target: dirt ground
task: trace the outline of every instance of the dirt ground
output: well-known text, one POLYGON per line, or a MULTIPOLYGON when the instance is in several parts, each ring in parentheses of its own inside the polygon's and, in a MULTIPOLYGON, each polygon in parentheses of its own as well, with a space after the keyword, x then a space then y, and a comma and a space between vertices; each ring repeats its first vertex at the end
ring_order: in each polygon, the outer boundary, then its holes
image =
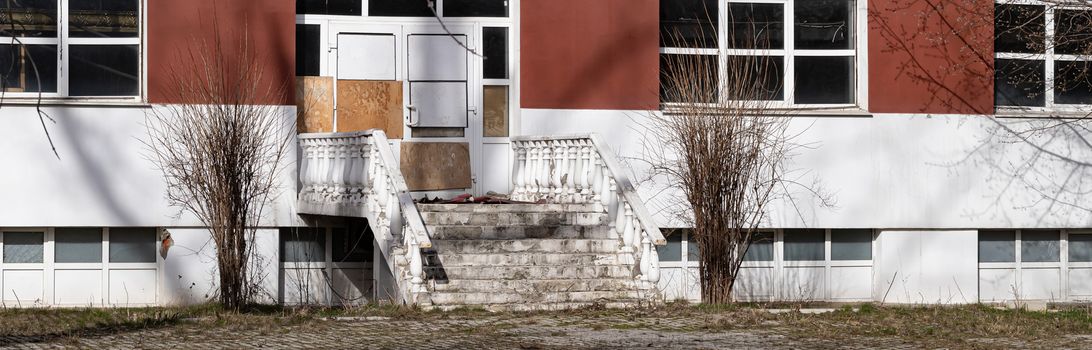
POLYGON ((120 348, 129 349, 174 348, 197 349, 283 348, 466 349, 586 349, 619 348, 719 349, 905 349, 934 348, 967 349, 1030 348, 1051 349, 1092 349, 1092 312, 1086 309, 1043 312, 1001 310, 983 306, 949 307, 876 307, 869 305, 850 306, 824 313, 754 306, 733 307, 670 305, 654 309, 624 310, 591 309, 559 312, 493 313, 477 310, 429 312, 396 307, 363 307, 347 309, 302 309, 258 308, 239 313, 220 310, 215 307, 126 309, 40 309, 34 310, 0 309, 0 348, 38 349, 55 348, 120 348))

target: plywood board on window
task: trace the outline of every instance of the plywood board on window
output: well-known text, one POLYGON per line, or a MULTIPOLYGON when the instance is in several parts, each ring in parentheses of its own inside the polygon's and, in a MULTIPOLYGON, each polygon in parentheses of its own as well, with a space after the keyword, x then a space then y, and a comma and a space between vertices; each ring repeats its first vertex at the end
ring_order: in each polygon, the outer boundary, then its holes
POLYGON ((333 78, 317 76, 298 76, 296 82, 297 122, 297 132, 304 133, 333 132, 333 78))
POLYGON ((402 138, 402 118, 403 98, 401 81, 374 81, 352 80, 338 80, 337 103, 337 132, 344 132, 357 131, 371 129, 383 129, 389 138, 402 138))
POLYGON ((508 115, 509 107, 508 86, 483 86, 483 92, 484 109, 483 117, 484 137, 507 137, 509 132, 508 115))
POLYGON ((409 189, 414 191, 433 190, 462 189, 471 187, 471 177, 469 147, 469 143, 439 142, 402 142, 400 148, 401 170, 409 189))

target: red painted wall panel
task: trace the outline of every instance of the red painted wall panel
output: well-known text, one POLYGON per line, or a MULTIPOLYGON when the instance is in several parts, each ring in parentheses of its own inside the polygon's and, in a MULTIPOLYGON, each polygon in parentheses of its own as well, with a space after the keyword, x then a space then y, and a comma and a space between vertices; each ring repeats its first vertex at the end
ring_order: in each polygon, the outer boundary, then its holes
POLYGON ((171 70, 197 68, 187 58, 191 49, 206 47, 202 42, 207 42, 218 36, 223 40, 226 51, 237 51, 242 40, 247 37, 253 54, 253 64, 262 65, 264 71, 261 86, 283 88, 282 93, 266 98, 260 103, 282 105, 293 105, 295 62, 295 0, 155 0, 148 2, 147 16, 148 84, 148 98, 151 103, 177 103, 170 80, 171 70))
POLYGON ((659 97, 658 27, 659 13, 658 0, 524 0, 521 4, 521 107, 526 108, 571 109, 613 109, 644 110, 657 108, 659 97))
POLYGON ((869 0, 868 42, 869 111, 880 113, 917 113, 992 114, 994 109, 993 76, 993 0, 869 0))

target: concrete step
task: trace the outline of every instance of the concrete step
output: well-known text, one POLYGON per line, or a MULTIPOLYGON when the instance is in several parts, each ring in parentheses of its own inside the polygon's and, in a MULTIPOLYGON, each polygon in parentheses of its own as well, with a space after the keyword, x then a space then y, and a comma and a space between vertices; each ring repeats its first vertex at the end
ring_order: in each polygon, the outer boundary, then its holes
POLYGON ((578 291, 576 292, 542 292, 522 293, 500 292, 469 292, 465 293, 435 292, 431 293, 431 300, 434 305, 452 304, 457 305, 479 305, 525 303, 550 303, 612 301, 638 299, 640 296, 638 291, 578 291))
POLYGON ((417 204, 418 209, 422 212, 453 212, 486 213, 513 212, 532 213, 537 212, 541 213, 564 212, 599 212, 594 204, 417 204))
POLYGON ((478 266, 426 267, 426 274, 449 281, 456 280, 525 280, 574 279, 610 279, 614 278, 623 279, 633 279, 633 268, 624 266, 535 266, 513 265, 511 266, 478 266))
POLYGON ((605 225, 583 226, 460 226, 430 226, 429 231, 431 239, 471 239, 484 240, 507 239, 536 238, 571 239, 617 239, 617 234, 613 232, 610 227, 605 225))
POLYGON ((470 226, 547 226, 580 225, 587 226, 606 225, 609 217, 604 213, 581 213, 559 212, 533 212, 529 213, 519 212, 477 213, 439 211, 441 212, 423 212, 422 216, 427 226, 438 226, 442 225, 451 226, 457 225, 470 226))
POLYGON ((539 252, 554 253, 617 253, 620 249, 620 241, 612 239, 521 239, 499 240, 432 240, 433 248, 438 254, 495 253, 539 252))
POLYGON ((629 291, 638 289, 637 284, 625 279, 541 279, 537 280, 450 280, 445 283, 430 283, 430 289, 436 292, 510 292, 518 293, 547 292, 598 291, 629 291))
POLYGON ((511 265, 534 266, 598 266, 617 265, 620 260, 617 254, 573 253, 532 253, 528 252, 510 253, 453 254, 440 252, 432 257, 439 261, 434 262, 430 260, 428 264, 446 267, 467 266, 506 266, 511 265))

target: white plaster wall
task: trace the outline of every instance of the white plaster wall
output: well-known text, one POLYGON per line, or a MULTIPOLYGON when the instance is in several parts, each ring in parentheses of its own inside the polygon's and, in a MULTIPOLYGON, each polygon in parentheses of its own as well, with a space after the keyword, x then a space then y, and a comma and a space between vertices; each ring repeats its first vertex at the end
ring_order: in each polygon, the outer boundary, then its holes
POLYGON ((880 232, 876 239, 877 250, 874 255, 874 286, 872 290, 874 300, 878 302, 924 304, 974 303, 978 301, 978 290, 979 276, 977 246, 977 231, 885 231, 880 232))
MULTIPOLYGON (((168 228, 174 243, 162 260, 160 271, 164 281, 160 284, 160 305, 185 305, 201 303, 215 299, 218 291, 218 276, 214 245, 208 230, 204 228, 168 228)), ((256 301, 263 303, 272 303, 277 300, 279 284, 279 232, 275 229, 260 229, 256 233, 253 241, 256 257, 252 262, 251 273, 262 286, 256 301)))
MULTIPOLYGON (((0 227, 114 226, 199 226, 194 218, 167 204, 162 174, 148 157, 145 117, 152 107, 46 107, 42 108, 55 122, 47 119, 45 123, 57 151, 56 156, 51 150, 50 145, 34 107, 5 105, 0 110, 0 199, 0 227)), ((295 208, 297 149, 291 146, 278 182, 282 190, 262 224, 270 226, 296 226, 295 208)), ((294 123, 294 107, 282 107, 286 123, 294 123)))
MULTIPOLYGON (((820 185, 807 187, 822 190, 835 202, 833 206, 823 207, 803 188, 792 189, 794 204, 782 200, 773 206, 769 226, 776 228, 912 228, 916 229, 1025 228, 1082 228, 1092 226, 1092 216, 1086 210, 1068 205, 1073 196, 1050 192, 1051 186, 1069 177, 1072 167, 1062 163, 1042 161, 1019 179, 1008 173, 1035 153, 1026 144, 999 142, 996 123, 985 117, 876 114, 872 116, 849 117, 827 116, 815 117, 795 116, 791 124, 797 143, 809 145, 810 149, 799 149, 789 166, 806 183, 816 179, 820 185)), ((647 146, 644 142, 646 111, 523 109, 519 122, 521 136, 598 132, 635 172, 632 178, 647 178, 647 146)), ((639 188, 651 212, 658 216, 663 227, 677 227, 685 224, 673 218, 680 198, 677 191, 660 191, 667 185, 662 181, 642 183, 639 188)), ((1070 156, 1092 160, 1092 147, 1062 147, 1070 156)), ((1010 125, 1021 122, 1015 119, 1004 119, 1010 125)), ((1071 189, 1080 184, 1067 184, 1071 189)))

